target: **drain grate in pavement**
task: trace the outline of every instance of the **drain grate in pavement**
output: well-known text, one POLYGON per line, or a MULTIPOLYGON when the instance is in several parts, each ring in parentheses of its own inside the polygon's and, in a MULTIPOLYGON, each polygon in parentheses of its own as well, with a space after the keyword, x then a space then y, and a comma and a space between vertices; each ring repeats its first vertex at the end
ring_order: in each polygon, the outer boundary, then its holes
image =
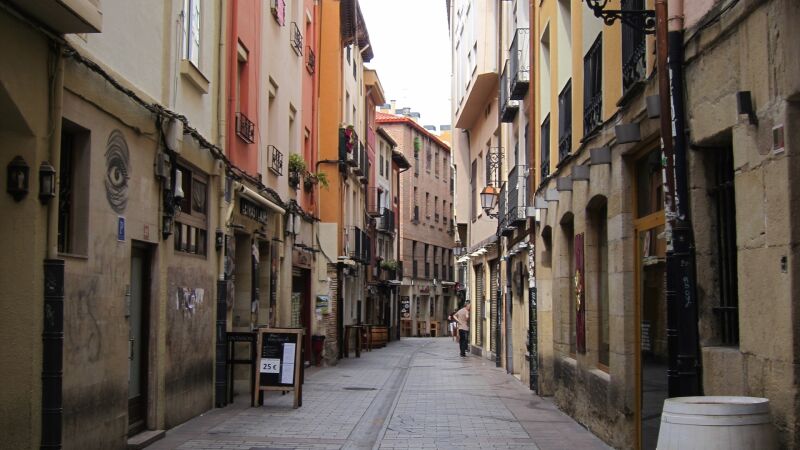
POLYGON ((376 388, 366 387, 345 387, 342 389, 346 390, 361 391, 372 391, 377 390, 376 388))

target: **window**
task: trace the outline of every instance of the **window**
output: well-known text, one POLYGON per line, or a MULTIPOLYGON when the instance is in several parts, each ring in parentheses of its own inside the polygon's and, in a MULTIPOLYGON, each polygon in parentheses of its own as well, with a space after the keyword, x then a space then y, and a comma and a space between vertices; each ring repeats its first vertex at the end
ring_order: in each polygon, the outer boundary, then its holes
MULTIPOLYGON (((379 158, 379 174, 382 176, 384 176, 384 156, 383 154, 382 147, 379 158)), ((381 143, 381 148, 383 145, 381 143)), ((388 174, 389 173, 385 174, 388 175, 388 174)))
POLYGON ((183 58, 188 60, 193 63, 195 67, 199 68, 200 40, 201 1, 202 0, 184 0, 183 15, 183 58))
POLYGON ((88 253, 88 219, 89 181, 90 131, 64 119, 62 125, 59 176, 60 174, 58 214, 58 253, 85 255, 88 253))
POLYGON ((559 109, 559 122, 558 126, 559 136, 558 146, 559 150, 559 163, 571 154, 572 138, 572 112, 571 81, 569 81, 559 95, 558 101, 559 109))
POLYGON ((548 113, 541 126, 541 131, 540 135, 541 139, 540 148, 541 160, 541 178, 540 182, 549 176, 550 172, 550 117, 548 113))
POLYGON ((477 186, 477 158, 471 162, 471 176, 470 180, 471 192, 471 200, 470 204, 471 208, 470 214, 473 221, 477 218, 478 203, 477 186))
MULTIPOLYGON (((645 78, 646 72, 646 45, 645 34, 639 29, 622 23, 622 70, 623 90, 626 92, 635 84, 645 78)), ((645 8, 645 4, 644 0, 621 0, 621 9, 625 11, 632 10, 640 11, 645 8)))
POLYGON ((563 239, 562 251, 560 260, 560 264, 566 264, 560 270, 561 274, 566 278, 566 287, 562 289, 561 296, 564 313, 567 317, 567 335, 569 346, 569 354, 574 358, 577 352, 576 319, 575 300, 576 296, 575 289, 575 268, 576 270, 574 245, 575 237, 572 213, 568 213, 561 222, 561 228, 563 239))
POLYGON ((607 211, 607 201, 602 195, 591 200, 587 213, 589 217, 592 243, 586 249, 594 252, 587 265, 594 263, 594 269, 587 267, 587 277, 592 270, 594 274, 594 295, 596 295, 597 315, 597 346, 598 352, 597 361, 600 367, 607 370, 609 365, 610 336, 609 331, 609 293, 608 260, 607 211))
POLYGON ((426 191, 425 198, 425 208, 426 218, 430 218, 430 193, 427 193, 426 191))
POLYGON ((438 179, 439 175, 439 150, 437 147, 436 151, 435 162, 434 161, 435 168, 434 173, 435 171, 435 175, 438 179))
POLYGON ((435 220, 437 223, 439 218, 438 201, 438 196, 434 196, 434 214, 435 220))
POLYGON ((178 178, 180 171, 181 184, 184 196, 180 206, 180 212, 175 219, 174 249, 178 252, 194 254, 203 256, 207 254, 207 223, 208 199, 207 178, 198 172, 193 171, 185 166, 177 165, 173 175, 173 181, 178 178))
POLYGON ((739 345, 738 282, 738 265, 736 241, 736 208, 732 149, 715 149, 708 158, 713 158, 711 165, 715 173, 710 190, 713 208, 716 214, 717 264, 719 296, 718 306, 712 308, 719 318, 717 335, 723 345, 735 346, 739 345))
POLYGON ((596 40, 584 58, 584 125, 583 123, 584 136, 588 135, 598 126, 602 124, 602 32, 596 40))
POLYGON ((429 174, 431 170, 432 157, 432 153, 430 143, 426 138, 425 142, 426 158, 426 170, 429 174))

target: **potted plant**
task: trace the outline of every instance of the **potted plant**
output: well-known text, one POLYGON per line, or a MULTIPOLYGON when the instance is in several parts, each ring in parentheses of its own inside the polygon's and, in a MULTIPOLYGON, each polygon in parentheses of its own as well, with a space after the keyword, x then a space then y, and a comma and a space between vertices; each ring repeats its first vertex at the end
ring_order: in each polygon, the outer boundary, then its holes
POLYGON ((393 259, 388 259, 380 261, 379 266, 382 270, 387 270, 390 279, 394 279, 398 265, 397 261, 393 259))
POLYGON ((304 176, 304 187, 307 192, 310 192, 315 184, 318 184, 323 187, 327 189, 329 185, 327 174, 323 172, 315 172, 317 173, 306 172, 304 176))
POLYGON ((288 171, 289 177, 289 183, 292 188, 296 189, 299 187, 300 179, 302 174, 306 173, 306 163, 301 155, 296 153, 292 153, 289 157, 288 171))

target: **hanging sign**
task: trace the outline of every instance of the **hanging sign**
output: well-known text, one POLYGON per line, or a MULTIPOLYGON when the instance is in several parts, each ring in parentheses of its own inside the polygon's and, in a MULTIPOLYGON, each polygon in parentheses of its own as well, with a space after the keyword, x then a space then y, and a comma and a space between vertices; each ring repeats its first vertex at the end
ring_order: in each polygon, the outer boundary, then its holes
POLYGON ((244 216, 259 222, 266 224, 267 222, 267 211, 266 209, 247 199, 242 197, 239 198, 240 206, 240 214, 244 216))

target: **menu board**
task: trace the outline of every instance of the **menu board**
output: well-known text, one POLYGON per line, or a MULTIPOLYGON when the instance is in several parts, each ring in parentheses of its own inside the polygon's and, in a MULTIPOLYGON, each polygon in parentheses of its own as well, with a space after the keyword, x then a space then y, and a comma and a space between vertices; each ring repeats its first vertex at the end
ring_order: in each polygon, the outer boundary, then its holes
POLYGON ((282 391, 295 391, 295 408, 302 404, 300 384, 302 384, 299 373, 301 361, 301 356, 300 352, 303 333, 303 328, 260 328, 258 332, 258 352, 256 370, 257 387, 256 392, 267 390, 282 391))

